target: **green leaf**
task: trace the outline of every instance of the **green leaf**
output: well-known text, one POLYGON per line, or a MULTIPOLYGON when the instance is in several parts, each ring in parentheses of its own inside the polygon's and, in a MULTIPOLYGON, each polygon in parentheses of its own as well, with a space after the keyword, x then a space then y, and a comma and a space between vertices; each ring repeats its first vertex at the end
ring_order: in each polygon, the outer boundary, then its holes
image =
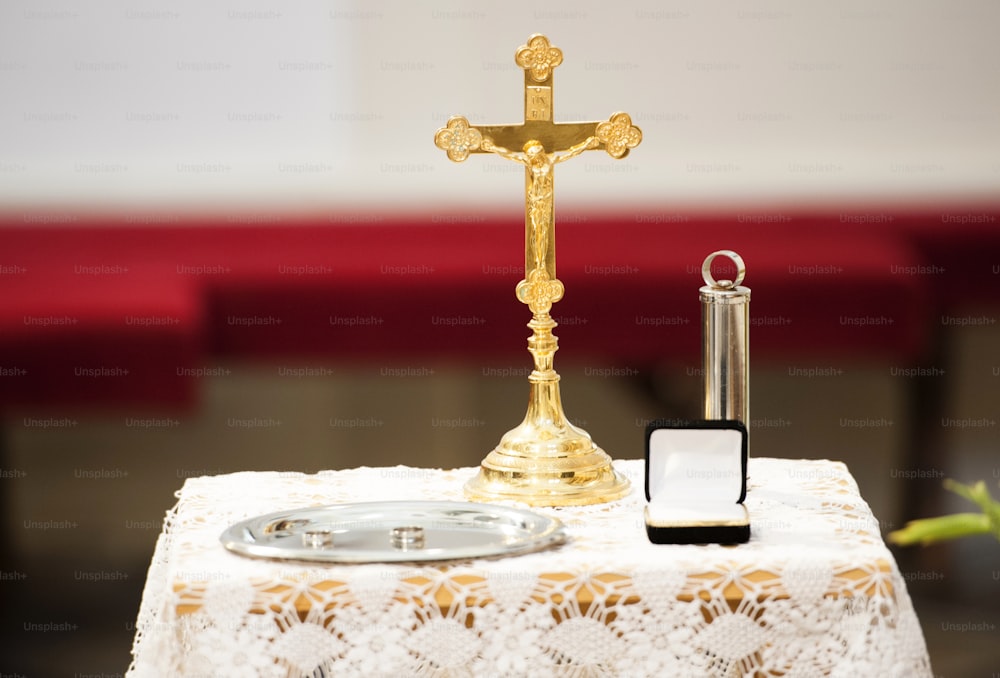
POLYGON ((944 487, 978 505, 988 520, 990 525, 989 531, 1000 541, 1000 503, 993 499, 988 490, 984 481, 980 480, 973 485, 964 485, 951 479, 945 479, 944 487))
POLYGON ((919 543, 923 545, 969 536, 992 533, 991 524, 987 515, 976 513, 960 513, 933 518, 921 519, 908 522, 903 529, 891 532, 888 536, 890 542, 904 546, 919 543))
POLYGON ((943 484, 946 489, 975 503, 985 510, 987 505, 991 502, 991 498, 986 488, 985 482, 981 480, 973 485, 966 485, 949 478, 944 480, 943 484))

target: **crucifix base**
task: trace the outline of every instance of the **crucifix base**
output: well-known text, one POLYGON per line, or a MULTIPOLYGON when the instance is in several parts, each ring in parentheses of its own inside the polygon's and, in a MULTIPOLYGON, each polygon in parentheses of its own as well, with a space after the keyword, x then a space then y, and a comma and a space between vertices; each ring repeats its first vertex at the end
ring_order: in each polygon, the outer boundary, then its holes
POLYGON ((529 325, 535 334, 528 339, 529 349, 535 360, 535 368, 529 377, 529 402, 526 416, 520 425, 505 434, 498 445, 482 462, 478 474, 465 485, 465 496, 474 501, 514 500, 536 506, 563 506, 595 504, 615 500, 627 494, 630 488, 629 481, 614 470, 609 456, 595 444, 587 432, 570 424, 563 411, 559 387, 560 376, 552 369, 552 358, 557 348, 557 340, 552 331, 556 324, 547 313, 537 314, 529 325))

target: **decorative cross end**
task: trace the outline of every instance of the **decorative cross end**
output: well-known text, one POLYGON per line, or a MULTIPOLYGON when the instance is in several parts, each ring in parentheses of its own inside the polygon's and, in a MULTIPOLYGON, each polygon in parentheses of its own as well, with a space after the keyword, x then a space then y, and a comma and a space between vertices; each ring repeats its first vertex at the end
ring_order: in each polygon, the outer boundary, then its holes
POLYGON ((642 140, 641 130, 633 125, 630 116, 622 111, 612 115, 608 121, 597 124, 595 136, 604 146, 609 155, 617 159, 625 158, 631 149, 636 147, 642 140))
POLYGON ((563 54, 561 50, 552 46, 546 36, 539 34, 530 35, 527 44, 519 47, 515 54, 515 61, 529 76, 533 81, 541 83, 546 81, 551 75, 552 70, 563 62, 563 54))
POLYGON ((439 148, 446 151, 449 159, 455 162, 462 162, 467 159, 470 153, 479 149, 483 141, 483 136, 479 130, 470 126, 469 121, 463 116, 453 116, 448 121, 446 126, 437 130, 434 139, 435 145, 439 148))

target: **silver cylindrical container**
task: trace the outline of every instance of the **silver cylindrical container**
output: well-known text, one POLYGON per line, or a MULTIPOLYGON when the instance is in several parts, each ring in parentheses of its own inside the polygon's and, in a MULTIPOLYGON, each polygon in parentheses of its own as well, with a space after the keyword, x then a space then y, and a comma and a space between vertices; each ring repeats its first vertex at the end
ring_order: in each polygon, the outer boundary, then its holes
POLYGON ((704 406, 704 418, 738 420, 749 430, 749 311, 750 289, 740 285, 745 275, 745 264, 738 254, 728 249, 711 253, 703 262, 702 272, 706 285, 700 288, 702 319, 702 355, 704 406), (715 280, 711 270, 712 261, 719 256, 729 258, 737 267, 735 280, 715 280))

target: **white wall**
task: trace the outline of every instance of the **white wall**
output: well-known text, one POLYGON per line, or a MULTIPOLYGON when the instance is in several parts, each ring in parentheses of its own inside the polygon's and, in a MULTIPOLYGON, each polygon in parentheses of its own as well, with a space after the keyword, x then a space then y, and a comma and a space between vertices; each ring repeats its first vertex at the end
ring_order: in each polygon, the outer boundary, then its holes
POLYGON ((520 204, 521 169, 495 158, 477 156, 455 166, 432 143, 433 132, 452 114, 463 113, 475 122, 517 122, 521 116, 521 76, 512 55, 532 32, 546 32, 566 55, 556 74, 556 120, 603 119, 616 110, 627 110, 644 130, 644 143, 623 162, 593 152, 559 168, 559 204, 615 203, 623 199, 689 201, 967 197, 1000 194, 1000 3, 983 0, 894 0, 882 2, 586 2, 334 1, 6 0, 0 7, 0 204, 55 202, 193 204, 199 201, 280 206, 423 204, 520 204))

